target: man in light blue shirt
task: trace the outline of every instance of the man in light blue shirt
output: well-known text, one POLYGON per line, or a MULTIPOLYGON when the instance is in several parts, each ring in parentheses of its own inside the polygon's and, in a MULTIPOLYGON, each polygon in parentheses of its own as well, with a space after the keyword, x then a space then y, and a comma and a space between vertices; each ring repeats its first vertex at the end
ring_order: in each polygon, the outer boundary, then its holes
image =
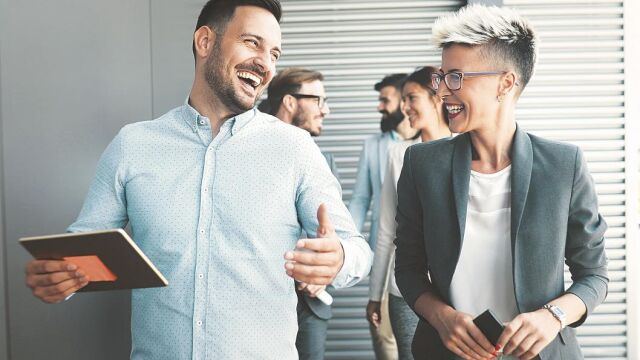
MULTIPOLYGON (((414 136, 416 132, 410 126, 409 121, 401 110, 401 89, 407 74, 392 74, 385 77, 379 82, 375 84, 374 89, 379 93, 377 111, 382 114, 381 123, 382 133, 371 136, 365 139, 359 161, 357 176, 349 208, 358 229, 362 230, 370 207, 372 211, 370 233, 368 241, 372 249, 375 249, 377 237, 380 202, 380 194, 387 162, 387 150, 394 144, 414 136)), ((376 358, 380 360, 397 360, 397 349, 395 339, 393 335, 387 310, 388 296, 384 296, 382 306, 383 310, 381 314, 379 305, 375 307, 370 302, 367 307, 367 318, 369 322, 376 358)))
MULTIPOLYGON (((280 51, 280 5, 277 0, 211 0, 204 6, 195 31, 193 47, 196 63, 195 79, 188 102, 155 120, 126 125, 107 148, 100 159, 95 177, 80 215, 69 231, 84 231, 131 226, 135 241, 170 282, 167 288, 141 289, 132 291, 132 359, 297 359, 295 342, 297 327, 294 279, 306 283, 341 287, 353 285, 367 275, 371 264, 371 252, 342 203, 339 184, 331 174, 318 148, 305 131, 287 125, 254 109, 256 100, 272 78, 280 51), (304 229, 310 239, 297 240, 304 229)), ((60 302, 90 281, 81 270, 66 261, 33 261, 27 265, 27 282, 36 296, 49 303, 60 302)))

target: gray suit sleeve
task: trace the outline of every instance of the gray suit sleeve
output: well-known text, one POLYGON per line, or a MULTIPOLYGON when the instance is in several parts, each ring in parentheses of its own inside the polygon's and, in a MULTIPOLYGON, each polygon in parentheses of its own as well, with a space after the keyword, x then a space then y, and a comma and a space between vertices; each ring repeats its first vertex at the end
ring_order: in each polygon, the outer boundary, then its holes
POLYGON ((565 254, 567 264, 571 273, 573 283, 567 291, 579 297, 586 304, 587 311, 582 318, 571 326, 576 327, 582 324, 598 305, 603 302, 607 294, 608 285, 607 262, 605 247, 604 234, 607 228, 607 224, 598 212, 597 196, 593 180, 588 171, 586 162, 583 157, 582 152, 578 149, 576 153, 574 178, 570 206, 565 254))
POLYGON ((422 219, 423 210, 416 189, 412 172, 411 155, 412 148, 408 147, 404 157, 404 163, 397 186, 398 198, 398 206, 396 218, 397 224, 395 244, 396 248, 395 273, 397 285, 408 305, 414 310, 415 303, 418 297, 432 288, 427 272, 427 256, 425 251, 422 219))

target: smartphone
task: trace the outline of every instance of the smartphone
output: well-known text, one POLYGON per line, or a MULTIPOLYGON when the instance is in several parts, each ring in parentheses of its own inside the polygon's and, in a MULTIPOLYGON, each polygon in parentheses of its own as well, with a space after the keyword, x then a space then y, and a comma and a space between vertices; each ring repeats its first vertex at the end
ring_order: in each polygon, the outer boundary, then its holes
POLYGON ((487 310, 478 316, 473 320, 475 324, 482 332, 489 341, 495 346, 504 328, 503 324, 499 321, 495 315, 491 310, 487 309, 487 310))

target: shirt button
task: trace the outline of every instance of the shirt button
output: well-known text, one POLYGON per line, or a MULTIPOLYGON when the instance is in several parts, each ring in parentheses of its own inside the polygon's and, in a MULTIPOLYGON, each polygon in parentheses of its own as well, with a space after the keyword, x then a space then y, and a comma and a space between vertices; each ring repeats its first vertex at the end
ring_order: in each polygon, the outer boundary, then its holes
POLYGON ((202 321, 197 321, 197 325, 200 326, 202 325, 202 321))
POLYGON ((208 188, 204 188, 204 192, 208 192, 208 188))
POLYGON ((202 120, 200 120, 199 123, 200 125, 204 125, 206 123, 202 120))
POLYGON ((201 273, 202 274, 198 274, 198 278, 203 279, 204 275, 201 273))
POLYGON ((209 147, 208 150, 211 151, 214 149, 211 147, 209 147))
POLYGON ((200 231, 201 234, 204 234, 205 232, 204 228, 203 230, 202 228, 200 231))

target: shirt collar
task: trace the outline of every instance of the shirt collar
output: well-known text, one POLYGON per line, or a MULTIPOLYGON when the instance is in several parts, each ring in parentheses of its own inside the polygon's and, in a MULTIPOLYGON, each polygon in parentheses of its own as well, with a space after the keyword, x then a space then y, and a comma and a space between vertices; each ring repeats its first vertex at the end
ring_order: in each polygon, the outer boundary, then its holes
MULTIPOLYGON (((189 104, 189 98, 188 96, 184 103, 185 113, 186 113, 185 120, 190 128, 196 133, 199 127, 210 127, 209 119, 201 114, 189 104)), ((227 120, 223 125, 223 127, 227 126, 231 126, 231 134, 234 135, 238 132, 256 116, 257 110, 253 108, 245 112, 237 115, 227 120)))
POLYGON ((396 141, 400 140, 400 135, 395 130, 391 130, 390 133, 392 139, 396 141))

